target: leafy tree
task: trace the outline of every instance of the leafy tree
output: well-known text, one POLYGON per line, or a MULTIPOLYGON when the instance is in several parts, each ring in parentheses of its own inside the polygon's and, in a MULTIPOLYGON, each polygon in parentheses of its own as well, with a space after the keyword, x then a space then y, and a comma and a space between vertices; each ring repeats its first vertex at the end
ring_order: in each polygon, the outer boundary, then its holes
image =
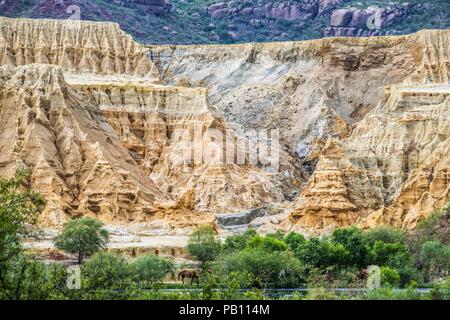
POLYGON ((233 252, 241 250, 243 250, 248 244, 257 234, 255 230, 253 229, 248 229, 241 235, 232 236, 227 238, 222 248, 224 252, 233 252))
POLYGON ((437 240, 444 244, 449 245, 450 243, 450 204, 442 210, 438 210, 434 212, 425 219, 420 222, 415 230, 411 233, 407 239, 407 244, 411 251, 416 257, 416 262, 420 264, 420 254, 421 248, 424 243, 428 241, 432 241, 437 240))
POLYGON ((36 221, 39 214, 43 209, 45 202, 41 196, 30 189, 29 173, 22 171, 18 171, 13 179, 8 180, 0 179, 0 297, 4 297, 9 299, 32 298, 37 290, 28 290, 28 295, 23 291, 33 284, 28 281, 34 279, 28 275, 37 273, 34 270, 41 269, 40 265, 25 255, 23 247, 21 243, 22 239, 33 234, 32 228, 36 221))
POLYGON ((450 272, 450 246, 444 245, 438 241, 428 241, 423 244, 421 250, 420 255, 420 259, 426 270, 428 277, 433 276, 439 277, 450 272))
POLYGON ((435 284, 431 292, 430 293, 430 298, 434 300, 450 300, 450 277, 447 277, 445 281, 435 284))
POLYGON ((305 244, 306 240, 304 236, 298 233, 292 232, 285 236, 284 241, 292 252, 297 255, 302 246, 305 244))
POLYGON ((55 237, 54 242, 56 248, 72 254, 76 254, 77 256, 78 263, 82 263, 83 259, 105 248, 109 240, 109 235, 107 230, 103 229, 103 225, 99 220, 87 217, 85 218, 75 219, 70 221, 65 224, 61 233, 55 237))
POLYGON ((380 241, 375 241, 369 253, 371 264, 382 266, 386 266, 395 267, 405 264, 409 261, 410 257, 407 248, 404 243, 387 243, 380 241))
POLYGON ((265 237, 260 236, 256 236, 248 243, 247 248, 258 249, 265 251, 271 252, 274 251, 283 251, 287 250, 288 246, 286 243, 280 240, 273 238, 269 236, 265 237))
POLYGON ((219 299, 222 300, 235 300, 241 298, 241 289, 249 287, 253 282, 252 277, 254 276, 246 272, 238 271, 240 272, 231 272, 226 274, 222 274, 217 272, 208 272, 202 274, 200 284, 202 289, 201 298, 205 300, 219 299))
POLYGON ((331 239, 333 243, 337 244, 341 244, 349 253, 348 262, 350 266, 355 266, 360 268, 367 266, 367 261, 368 251, 364 239, 363 234, 361 230, 354 227, 349 228, 339 228, 334 231, 331 239))
POLYGON ((386 243, 401 243, 405 242, 406 236, 404 231, 392 227, 386 226, 380 226, 373 229, 364 232, 364 238, 366 243, 370 248, 376 241, 380 241, 386 243))
POLYGON ((312 238, 304 244, 299 251, 298 256, 301 262, 307 265, 321 269, 331 266, 342 267, 348 265, 349 259, 349 253, 347 249, 341 244, 335 244, 327 240, 321 240, 317 238, 312 238))
POLYGON ((156 256, 156 255, 151 254, 137 258, 132 264, 132 268, 134 276, 137 281, 142 284, 151 283, 158 281, 162 281, 167 274, 174 271, 174 265, 173 261, 156 256))
POLYGON ((192 234, 189 240, 188 245, 188 250, 191 255, 200 261, 204 264, 209 261, 213 261, 220 253, 221 249, 221 242, 217 237, 214 230, 211 226, 205 225, 197 228, 192 234))
POLYGON ((13 288, 13 290, 0 290, 0 299, 29 300, 60 299, 64 298, 67 293, 65 285, 67 277, 64 267, 58 264, 52 264, 48 266, 41 262, 33 259, 24 254, 20 254, 14 261, 13 266, 7 271, 6 284, 6 288, 13 288))
POLYGON ((241 251, 224 256, 217 262, 216 266, 222 267, 222 274, 228 274, 231 272, 244 272, 251 275, 253 281, 253 285, 260 287, 274 286, 277 287, 293 287, 298 285, 303 282, 301 265, 299 260, 287 252, 273 251, 265 251, 261 249, 254 249, 248 248, 241 251))
POLYGON ((82 267, 83 280, 82 285, 84 289, 93 290, 102 290, 107 289, 112 290, 129 288, 131 276, 131 270, 130 266, 124 258, 118 254, 107 252, 99 252, 94 254, 91 258, 84 263, 82 267))

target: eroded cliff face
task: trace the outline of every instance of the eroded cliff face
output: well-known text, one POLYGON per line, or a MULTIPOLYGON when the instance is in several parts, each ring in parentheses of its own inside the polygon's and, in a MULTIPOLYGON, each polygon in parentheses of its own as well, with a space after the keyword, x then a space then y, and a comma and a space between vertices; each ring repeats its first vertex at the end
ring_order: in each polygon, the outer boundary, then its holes
POLYGON ((0 140, 0 168, 2 176, 12 176, 17 169, 30 169, 32 176, 32 186, 44 195, 47 201, 45 212, 41 215, 41 223, 45 225, 59 225, 68 218, 86 214, 100 215, 104 220, 134 220, 143 215, 151 215, 156 213, 156 201, 165 201, 169 198, 162 194, 156 185, 139 170, 127 149, 122 146, 116 134, 99 113, 90 97, 70 87, 65 81, 61 68, 50 65, 32 64, 15 68, 7 66, 1 66, 2 79, 0 97, 0 119, 1 123, 0 140))
POLYGON ((74 73, 89 73, 105 75, 136 75, 148 78, 152 80, 157 80, 158 74, 151 61, 147 58, 145 49, 121 30, 117 23, 105 23, 78 21, 15 19, 0 17, 0 61, 1 65, 19 66, 34 63, 54 64, 60 66, 65 72, 74 73))
MULTIPOLYGON (((102 115, 118 135, 122 144, 151 181, 155 182, 163 193, 170 196, 177 202, 177 206, 203 212, 233 212, 259 206, 265 203, 284 200, 282 194, 275 186, 272 174, 263 171, 255 165, 250 165, 248 159, 241 165, 224 163, 228 145, 215 140, 215 133, 222 135, 216 139, 225 139, 230 134, 233 140, 238 136, 231 130, 217 112, 209 107, 206 88, 167 87, 156 85, 135 86, 115 84, 100 85, 90 84, 75 86, 79 89, 89 93, 97 103, 102 115), (197 158, 199 151, 201 159, 197 158)), ((230 148, 235 148, 237 143, 232 143, 230 148)))
MULTIPOLYGON (((215 213, 222 212, 233 212, 275 201, 281 201, 283 197, 271 175, 246 161, 238 165, 217 162, 213 156, 227 153, 223 144, 209 134, 213 129, 225 137, 230 129, 222 117, 209 105, 207 90, 203 88, 191 88, 160 85, 158 72, 142 47, 125 34, 114 24, 91 23, 64 21, 1 19, 0 45, 3 49, 1 72, 2 78, 0 89, 0 175, 8 178, 19 168, 31 170, 33 188, 42 193, 48 202, 39 222, 45 226, 58 226, 70 218, 91 214, 106 222, 138 222, 172 217, 183 225, 204 221, 199 212, 215 213), (194 137, 198 133, 201 150, 200 161, 194 162, 191 156, 198 150, 194 137)), ((236 133, 231 132, 232 139, 237 139, 236 133)))
POLYGON ((341 141, 330 139, 322 152, 317 168, 296 203, 297 210, 291 215, 294 221, 312 228, 320 228, 358 223, 363 226, 371 227, 382 224, 387 224, 405 228, 415 227, 416 223, 437 208, 444 207, 450 196, 450 155, 449 151, 450 141, 450 86, 444 85, 405 86, 399 85, 387 88, 385 96, 377 109, 357 125, 350 137, 341 141))
MULTIPOLYGON (((444 147, 448 144, 449 116, 448 111, 449 39, 450 31, 423 31, 411 36, 354 39, 342 38, 294 43, 253 44, 229 46, 187 46, 150 48, 162 57, 158 64, 165 82, 205 86, 209 89, 213 106, 231 123, 235 122, 249 128, 280 127, 283 149, 302 166, 311 176, 306 178, 307 183, 297 189, 299 193, 291 219, 295 227, 321 230, 358 223, 364 226, 387 223, 407 228, 412 227, 428 213, 449 201, 447 173, 449 165, 444 147), (426 173, 433 166, 437 171, 425 179, 426 173)), ((297 168, 287 167, 288 175, 294 176, 297 168)))
POLYGON ((0 18, 0 177, 10 177, 19 167, 31 170, 33 187, 49 201, 40 219, 43 226, 56 226, 73 217, 91 215, 108 222, 176 221, 171 227, 191 227, 197 223, 212 223, 214 214, 237 212, 289 200, 295 208, 289 219, 285 218, 289 204, 281 206, 284 222, 271 223, 277 228, 323 231, 336 226, 358 224, 364 227, 387 223, 409 229, 430 212, 449 202, 449 37, 450 31, 423 31, 411 36, 364 38, 337 38, 301 42, 208 46, 142 47, 113 24, 101 23, 0 18), (242 148, 241 139, 262 128, 266 133, 279 130, 281 150, 278 169, 267 170, 268 163, 251 161, 256 152, 269 146, 271 139, 247 140, 240 161, 236 161, 242 148))
POLYGON ((204 46, 150 47, 155 56, 161 55, 159 66, 163 81, 172 84, 188 84, 192 86, 203 86, 209 89, 211 103, 225 118, 231 124, 239 124, 246 128, 280 128, 281 137, 289 153, 297 158, 305 158, 316 150, 316 146, 322 147, 329 136, 336 135, 342 137, 348 134, 349 126, 360 120, 377 105, 384 93, 383 87, 390 84, 400 83, 414 72, 423 59, 418 52, 420 45, 415 37, 378 37, 359 39, 344 38, 297 42, 237 45, 204 46))
POLYGON ((323 228, 335 225, 348 225, 357 223, 365 227, 387 224, 405 228, 413 228, 422 219, 436 209, 444 207, 450 198, 450 160, 449 156, 450 136, 450 87, 448 78, 450 51, 449 43, 450 34, 447 30, 440 32, 421 32, 417 36, 422 59, 405 83, 386 87, 384 96, 377 107, 355 126, 350 137, 340 141, 329 139, 319 158, 318 166, 296 203, 297 208, 292 215, 293 222, 315 228, 323 228))

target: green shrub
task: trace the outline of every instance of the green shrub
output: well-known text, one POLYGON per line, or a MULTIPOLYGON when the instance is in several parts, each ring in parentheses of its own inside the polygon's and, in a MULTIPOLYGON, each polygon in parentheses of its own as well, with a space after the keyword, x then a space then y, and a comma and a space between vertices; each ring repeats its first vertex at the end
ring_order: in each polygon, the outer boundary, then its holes
POLYGON ((430 299, 437 300, 450 300, 450 277, 448 277, 445 281, 435 284, 429 295, 430 299))
POLYGON ((221 252, 221 242, 217 237, 213 228, 210 226, 204 225, 206 226, 201 226, 194 231, 189 240, 188 245, 188 250, 191 255, 195 258, 202 262, 203 264, 209 261, 213 261, 221 252))
POLYGON ((384 286, 391 287, 395 288, 399 286, 400 282, 400 276, 398 272, 394 269, 387 267, 382 267, 381 270, 381 284, 384 286))
POLYGON ((370 249, 369 254, 370 263, 374 265, 395 267, 399 265, 406 264, 410 258, 407 248, 404 243, 387 243, 377 240, 370 249))
POLYGON ((134 279, 142 286, 153 283, 158 281, 162 281, 168 273, 173 272, 175 268, 174 263, 172 260, 161 258, 155 255, 151 254, 149 255, 141 256, 134 260, 131 264, 131 269, 133 273, 134 279))
POLYGON ((286 243, 280 240, 273 238, 269 236, 265 237, 260 236, 256 236, 248 243, 247 247, 250 248, 259 250, 272 252, 273 251, 283 251, 287 250, 288 246, 286 243))
POLYGON ((364 232, 363 236, 367 245, 371 247, 378 241, 386 243, 404 243, 406 238, 405 232, 399 229, 387 226, 380 226, 373 229, 364 232))
POLYGON ((40 278, 45 276, 44 268, 42 264, 31 259, 26 255, 22 243, 22 239, 33 234, 33 232, 29 226, 34 226, 39 214, 43 209, 45 202, 41 196, 30 189, 29 173, 22 171, 18 171, 14 178, 8 180, 0 179, 0 298, 5 299, 31 299, 41 297, 39 292, 40 288, 39 281, 44 280, 40 278))
POLYGON ((423 244, 421 248, 420 255, 420 259, 426 271, 428 278, 435 277, 439 277, 450 272, 450 246, 442 244, 438 241, 428 241, 423 244))
POLYGON ((109 240, 109 235, 107 230, 103 229, 103 225, 99 220, 87 217, 85 218, 75 219, 70 221, 65 224, 62 231, 54 240, 55 247, 68 253, 75 254, 77 255, 78 264, 82 262, 84 258, 88 257, 97 252, 105 248, 109 240))
POLYGON ((98 290, 110 290, 129 289, 131 282, 131 270, 130 266, 124 258, 118 254, 106 252, 101 252, 95 254, 82 265, 82 288, 92 292, 98 290))
POLYGON ((342 244, 334 244, 327 240, 321 240, 316 238, 312 238, 308 241, 304 243, 301 247, 297 255, 301 262, 307 265, 318 268, 325 268, 331 266, 341 267, 345 266, 349 264, 350 254, 342 244))
POLYGON ((253 229, 248 229, 241 235, 232 236, 227 238, 223 246, 223 251, 228 253, 238 251, 245 249, 250 241, 257 235, 256 231, 253 229))
POLYGON ((302 270, 300 262, 293 256, 287 252, 272 251, 266 251, 259 249, 245 249, 245 250, 224 256, 216 264, 222 268, 222 274, 226 274, 232 272, 243 272, 252 275, 253 285, 259 287, 275 286, 276 287, 291 287, 296 286, 304 282, 302 275, 302 270))
POLYGON ((6 299, 19 300, 33 300, 56 299, 60 299, 64 297, 65 272, 61 266, 55 265, 47 266, 41 262, 34 260, 23 254, 16 256, 11 266, 7 271, 2 281, 3 288, 0 292, 0 300, 6 299))
POLYGON ((304 236, 298 233, 296 233, 292 232, 285 236, 284 241, 292 252, 297 255, 302 246, 305 244, 306 240, 304 236))
POLYGON ((341 244, 345 248, 349 255, 348 258, 348 266, 355 266, 361 268, 367 266, 368 258, 368 251, 364 241, 363 232, 355 227, 349 228, 341 228, 335 229, 331 237, 331 241, 336 244, 341 244))
POLYGON ((242 295, 241 290, 250 286, 253 281, 253 275, 247 272, 243 272, 232 272, 225 274, 214 272, 207 272, 202 275, 200 284, 202 289, 201 298, 205 300, 219 299, 222 300, 235 300, 241 298, 242 295))
POLYGON ((308 289, 308 292, 304 299, 307 300, 337 300, 339 299, 337 295, 336 295, 334 291, 328 290, 325 288, 312 288, 308 289))

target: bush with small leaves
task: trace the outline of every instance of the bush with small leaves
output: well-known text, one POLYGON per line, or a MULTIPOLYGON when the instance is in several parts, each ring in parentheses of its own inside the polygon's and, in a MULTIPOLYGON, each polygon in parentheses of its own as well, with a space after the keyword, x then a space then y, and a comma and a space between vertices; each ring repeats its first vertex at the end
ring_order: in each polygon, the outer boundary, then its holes
POLYGON ((114 253, 104 252, 100 252, 95 254, 82 265, 82 289, 88 292, 89 294, 98 292, 98 293, 110 291, 111 292, 121 290, 131 290, 133 287, 132 271, 128 262, 120 255, 114 253))
POLYGON ((192 256, 200 261, 204 264, 209 261, 213 261, 221 252, 221 243, 219 239, 218 239, 214 230, 211 226, 205 225, 197 228, 192 234, 189 240, 188 245, 188 251, 192 256))
POLYGON ((72 254, 76 254, 78 262, 79 264, 87 257, 105 248, 109 240, 109 235, 107 230, 103 228, 103 224, 99 221, 92 218, 87 217, 69 221, 65 224, 61 233, 55 237, 54 241, 55 247, 68 253, 72 254))
POLYGON ((268 236, 264 237, 260 236, 255 236, 247 245, 248 248, 265 251, 265 252, 282 251, 286 251, 288 247, 288 245, 284 242, 275 238, 268 236))
POLYGON ((367 266, 368 258, 368 251, 364 239, 363 232, 355 227, 349 228, 341 228, 335 229, 332 235, 331 240, 334 244, 340 244, 347 250, 349 254, 348 259, 348 267, 356 267, 363 268, 367 266))
POLYGON ((387 267, 382 267, 381 270, 381 283, 383 286, 395 288, 399 286, 400 280, 400 276, 398 272, 394 269, 387 267))
POLYGON ((302 246, 305 244, 306 240, 304 236, 298 233, 292 232, 285 236, 284 241, 292 252, 297 255, 302 246))
POLYGON ((450 273, 450 245, 445 245, 438 241, 428 241, 423 244, 421 248, 420 255, 420 259, 425 269, 429 279, 433 277, 441 277, 450 273))
POLYGON ((226 252, 231 253, 229 252, 234 252, 245 249, 250 241, 257 235, 256 231, 253 229, 248 229, 241 235, 237 235, 229 237, 225 240, 225 242, 223 246, 223 251, 226 252))
POLYGON ((259 287, 263 288, 268 286, 273 287, 294 287, 304 283, 302 268, 300 261, 294 257, 291 253, 280 251, 266 251, 259 249, 248 248, 238 252, 223 256, 218 260, 216 265, 222 266, 222 274, 227 274, 231 272, 244 272, 252 275, 253 285, 259 287))
POLYGON ((142 256, 135 259, 131 264, 133 275, 135 279, 141 286, 145 286, 153 284, 155 282, 162 281, 168 273, 173 273, 175 268, 174 263, 172 260, 162 258, 152 254, 142 256))

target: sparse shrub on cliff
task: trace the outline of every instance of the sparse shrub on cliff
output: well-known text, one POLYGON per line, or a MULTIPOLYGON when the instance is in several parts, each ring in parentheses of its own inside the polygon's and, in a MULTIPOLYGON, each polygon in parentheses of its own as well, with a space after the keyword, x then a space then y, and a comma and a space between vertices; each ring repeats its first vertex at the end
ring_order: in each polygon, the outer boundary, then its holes
POLYGON ((429 294, 430 299, 437 300, 450 300, 450 277, 447 277, 445 281, 436 284, 433 288, 429 294))
POLYGON ((109 240, 109 235, 107 230, 103 229, 103 224, 99 221, 95 219, 87 217, 69 221, 64 226, 62 231, 54 240, 55 247, 68 253, 77 255, 78 264, 82 262, 85 258, 105 248, 109 240))

